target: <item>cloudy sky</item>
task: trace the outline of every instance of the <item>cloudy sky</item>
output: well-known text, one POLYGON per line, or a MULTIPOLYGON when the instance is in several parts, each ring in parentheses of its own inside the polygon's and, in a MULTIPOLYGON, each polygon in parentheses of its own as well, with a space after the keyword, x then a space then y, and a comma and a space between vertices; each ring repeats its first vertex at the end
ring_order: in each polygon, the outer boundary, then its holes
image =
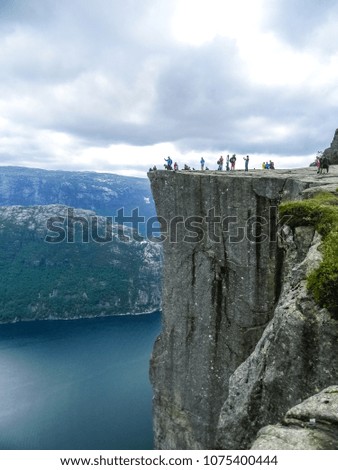
POLYGON ((239 154, 239 167, 243 166, 241 156, 250 155, 250 166, 260 167, 261 161, 272 158, 279 167, 308 166, 317 152, 329 146, 338 123, 338 2, 331 0, 0 0, 0 165, 16 165, 52 169, 105 171, 145 177, 145 171, 155 163, 161 169, 164 157, 169 155, 180 164, 187 163, 197 167, 202 155, 210 168, 215 168, 218 155, 233 153, 239 154))

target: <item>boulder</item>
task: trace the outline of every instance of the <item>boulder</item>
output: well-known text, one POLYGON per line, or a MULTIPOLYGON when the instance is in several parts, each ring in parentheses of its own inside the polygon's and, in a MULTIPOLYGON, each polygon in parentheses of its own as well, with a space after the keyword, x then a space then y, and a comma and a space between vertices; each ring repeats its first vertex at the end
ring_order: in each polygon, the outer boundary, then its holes
POLYGON ((267 426, 260 430, 257 437, 250 449, 259 450, 338 450, 338 384, 327 388, 292 408, 287 412, 283 421, 281 424, 267 426))

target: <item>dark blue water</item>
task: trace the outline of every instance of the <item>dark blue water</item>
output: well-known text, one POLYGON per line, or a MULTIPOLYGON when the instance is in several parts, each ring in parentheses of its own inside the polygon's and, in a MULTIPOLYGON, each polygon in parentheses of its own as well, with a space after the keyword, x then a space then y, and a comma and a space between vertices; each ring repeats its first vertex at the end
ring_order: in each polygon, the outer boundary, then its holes
POLYGON ((68 321, 45 321, 0 325, 0 449, 151 449, 153 444, 152 433, 151 404, 152 393, 148 379, 149 360, 153 343, 160 329, 160 313, 150 315, 128 316, 68 321))

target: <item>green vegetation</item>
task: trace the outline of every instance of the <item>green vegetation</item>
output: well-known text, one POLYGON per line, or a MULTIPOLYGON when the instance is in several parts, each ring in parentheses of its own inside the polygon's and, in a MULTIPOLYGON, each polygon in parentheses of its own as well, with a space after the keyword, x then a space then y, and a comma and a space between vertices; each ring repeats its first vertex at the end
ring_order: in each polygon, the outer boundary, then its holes
POLYGON ((0 218, 0 322, 30 319, 67 318, 120 314, 146 311, 157 307, 159 302, 157 294, 160 278, 159 252, 145 243, 123 243, 115 237, 109 243, 97 243, 93 241, 86 243, 46 243, 45 234, 40 230, 32 230, 28 228, 29 220, 21 225, 12 219, 0 218))
POLYGON ((325 307, 338 318, 338 194, 321 192, 317 194, 312 198, 306 200, 289 202, 281 204, 280 209, 281 215, 291 215, 291 220, 287 223, 293 228, 300 226, 313 226, 323 236, 321 248, 323 259, 319 267, 311 272, 307 280, 307 287, 313 294, 316 301, 320 306, 325 307))

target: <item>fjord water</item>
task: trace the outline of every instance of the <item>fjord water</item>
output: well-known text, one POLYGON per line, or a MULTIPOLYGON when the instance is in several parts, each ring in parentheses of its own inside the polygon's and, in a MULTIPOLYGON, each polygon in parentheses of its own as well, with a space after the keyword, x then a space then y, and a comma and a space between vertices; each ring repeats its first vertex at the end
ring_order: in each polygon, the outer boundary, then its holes
POLYGON ((148 376, 150 354, 154 341, 160 330, 160 313, 153 313, 148 315, 124 316, 66 321, 42 321, 0 325, 0 449, 151 449, 153 444, 152 435, 151 404, 152 393, 148 376))

